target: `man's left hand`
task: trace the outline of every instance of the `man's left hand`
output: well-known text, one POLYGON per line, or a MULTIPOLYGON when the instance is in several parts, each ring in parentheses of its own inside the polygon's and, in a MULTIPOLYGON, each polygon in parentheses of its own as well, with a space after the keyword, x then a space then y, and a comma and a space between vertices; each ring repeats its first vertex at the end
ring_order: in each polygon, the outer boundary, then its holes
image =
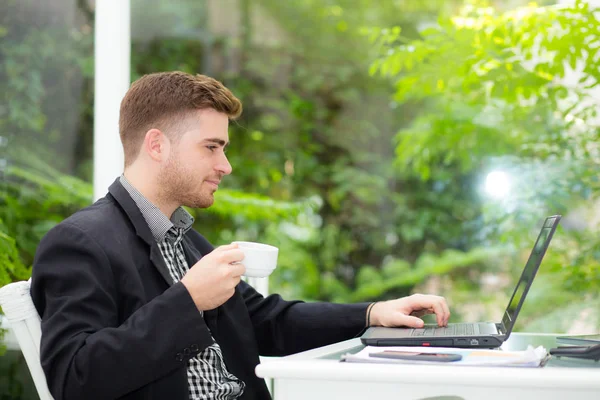
POLYGON ((415 328, 419 328, 423 327, 424 321, 418 317, 428 314, 435 314, 438 326, 447 326, 450 314, 445 298, 433 295, 414 294, 410 296, 388 301, 378 302, 373 305, 370 314, 370 326, 382 326, 386 327, 405 326, 415 328))

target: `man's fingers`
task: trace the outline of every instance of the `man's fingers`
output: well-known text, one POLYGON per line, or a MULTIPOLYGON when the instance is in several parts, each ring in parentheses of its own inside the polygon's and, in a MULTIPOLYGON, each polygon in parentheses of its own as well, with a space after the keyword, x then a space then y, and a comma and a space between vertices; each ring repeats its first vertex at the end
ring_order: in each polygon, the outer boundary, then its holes
POLYGON ((213 252, 221 252, 233 249, 237 249, 239 247, 237 243, 230 243, 232 244, 224 245, 220 246, 214 249, 213 252))
POLYGON ((228 264, 237 263, 241 262, 244 258, 244 253, 240 250, 236 248, 233 248, 222 252, 219 256, 220 258, 218 259, 220 262, 228 264))
POLYGON ((420 317, 434 313, 433 309, 419 309, 421 310, 416 310, 410 313, 411 316, 420 317))
POLYGON ((243 263, 234 263, 236 264, 231 264, 230 269, 231 267, 232 275, 235 277, 239 277, 245 273, 246 271, 246 269, 243 263))
POLYGON ((450 313, 446 300, 442 297, 437 297, 437 303, 439 307, 439 314, 437 310, 436 312, 437 316, 437 322, 439 326, 447 326, 448 321, 449 319, 450 313))
POLYGON ((435 313, 438 326, 447 326, 448 321, 450 314, 448 306, 445 299, 439 296, 430 295, 415 294, 404 298, 378 303, 372 309, 371 320, 383 326, 408 326, 414 328, 423 328, 424 322, 420 317, 429 314, 435 313))
POLYGON ((424 324, 423 320, 414 316, 407 315, 400 313, 395 313, 394 316, 392 326, 405 326, 413 328, 423 328, 424 324))
POLYGON ((436 315, 436 319, 438 326, 445 326, 445 322, 444 322, 446 318, 445 311, 440 301, 434 301, 432 306, 434 311, 436 315))
POLYGON ((447 303, 444 298, 444 300, 442 303, 442 305, 444 309, 445 314, 445 318, 443 326, 447 326, 449 319, 450 315, 450 311, 447 303))
POLYGON ((446 326, 449 316, 449 310, 445 300, 443 297, 428 295, 414 295, 414 302, 412 305, 413 308, 418 310, 425 309, 432 309, 436 316, 436 321, 439 326, 446 326))

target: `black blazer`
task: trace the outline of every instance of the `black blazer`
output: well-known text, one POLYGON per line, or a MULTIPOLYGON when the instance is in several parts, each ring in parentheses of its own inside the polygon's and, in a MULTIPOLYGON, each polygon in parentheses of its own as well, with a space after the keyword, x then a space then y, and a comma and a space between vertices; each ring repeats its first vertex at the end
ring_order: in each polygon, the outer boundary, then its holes
MULTIPOLYGON (((242 399, 270 399, 265 382, 253 373, 261 355, 286 355, 354 337, 364 328, 367 304, 346 305, 323 303, 289 302, 274 294, 265 298, 244 282, 239 283, 232 298, 216 309, 208 311, 202 317, 182 283, 173 284, 160 251, 139 209, 117 179, 104 198, 68 218, 47 233, 38 247, 33 267, 31 293, 35 305, 42 319, 41 361, 51 393, 56 400, 161 399, 188 400, 187 361, 213 342, 211 335, 220 344, 228 370, 247 384, 242 399)), ((189 230, 183 241, 189 265, 194 265, 196 261, 213 250, 213 246, 195 230, 189 230)))

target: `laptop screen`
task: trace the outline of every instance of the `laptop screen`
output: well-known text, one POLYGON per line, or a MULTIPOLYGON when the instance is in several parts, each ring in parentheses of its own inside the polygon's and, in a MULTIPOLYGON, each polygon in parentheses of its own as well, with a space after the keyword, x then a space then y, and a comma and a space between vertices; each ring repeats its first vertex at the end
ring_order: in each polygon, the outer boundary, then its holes
POLYGON ((521 276, 505 311, 502 321, 507 336, 511 332, 525 297, 530 287, 550 241, 558 223, 561 217, 557 215, 546 218, 544 224, 538 237, 521 276))

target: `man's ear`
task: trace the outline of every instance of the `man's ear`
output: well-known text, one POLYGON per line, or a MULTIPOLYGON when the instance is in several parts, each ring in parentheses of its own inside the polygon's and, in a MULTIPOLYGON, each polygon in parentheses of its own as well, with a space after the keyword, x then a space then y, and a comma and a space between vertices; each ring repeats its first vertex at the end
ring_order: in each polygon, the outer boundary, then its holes
POLYGON ((145 136, 142 150, 153 160, 159 162, 166 160, 168 156, 170 149, 170 143, 168 139, 161 130, 153 128, 147 131, 145 136))

